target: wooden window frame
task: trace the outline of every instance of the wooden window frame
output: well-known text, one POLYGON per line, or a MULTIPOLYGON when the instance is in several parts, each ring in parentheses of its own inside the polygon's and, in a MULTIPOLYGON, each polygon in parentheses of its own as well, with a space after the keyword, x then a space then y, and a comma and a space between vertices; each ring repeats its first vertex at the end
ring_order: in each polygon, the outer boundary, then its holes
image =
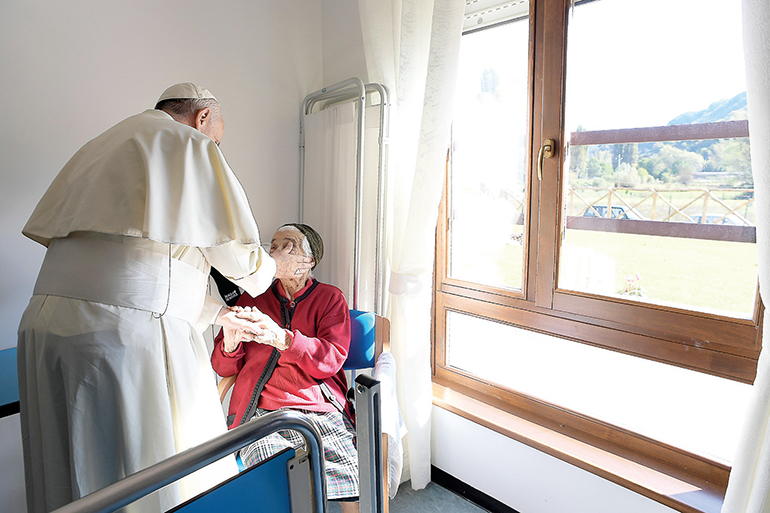
MULTIPOLYGON (((701 456, 484 380, 446 365, 446 314, 450 311, 471 315, 570 340, 750 384, 754 381, 761 342, 763 308, 758 295, 752 319, 740 319, 564 290, 557 288, 558 244, 562 223, 561 192, 563 118, 568 0, 530 0, 530 118, 540 121, 532 124, 527 160, 530 164, 529 201, 524 223, 530 223, 525 244, 523 283, 521 292, 448 278, 447 255, 449 221, 447 217, 448 189, 444 192, 437 225, 436 266, 434 275, 433 384, 456 392, 524 420, 645 467, 690 483, 711 497, 723 498, 730 469, 729 465, 701 456), (556 155, 543 163, 542 180, 538 182, 534 159, 544 138, 556 139, 556 155)), ((660 130, 643 129, 616 131, 582 136, 607 138, 672 137, 671 128, 660 130)), ((604 230, 641 229, 646 221, 591 219, 605 225, 604 230)), ((746 122, 735 122, 715 128, 719 134, 728 132, 739 138, 746 130, 746 122)), ((644 494, 682 511, 698 511, 680 501, 663 499, 661 494, 652 492, 644 494)), ((704 232, 718 227, 693 227, 704 232)), ((446 401, 436 397, 437 404, 447 407, 446 401)))

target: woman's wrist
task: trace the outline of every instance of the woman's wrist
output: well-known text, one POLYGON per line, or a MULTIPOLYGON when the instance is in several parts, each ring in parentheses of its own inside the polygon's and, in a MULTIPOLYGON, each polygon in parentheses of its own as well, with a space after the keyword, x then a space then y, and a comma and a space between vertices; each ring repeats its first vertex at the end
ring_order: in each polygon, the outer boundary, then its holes
POLYGON ((223 328, 223 351, 226 353, 232 353, 236 351, 239 347, 241 343, 239 330, 232 330, 227 328, 223 328))
POLYGON ((240 342, 234 342, 228 343, 226 340, 223 344, 223 351, 226 353, 233 353, 237 351, 240 345, 240 342))

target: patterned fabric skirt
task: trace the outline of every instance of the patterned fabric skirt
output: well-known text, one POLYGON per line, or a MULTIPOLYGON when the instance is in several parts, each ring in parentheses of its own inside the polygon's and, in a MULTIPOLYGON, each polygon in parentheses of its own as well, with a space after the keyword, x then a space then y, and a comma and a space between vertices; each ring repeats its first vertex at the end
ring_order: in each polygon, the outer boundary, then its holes
MULTIPOLYGON (((324 452, 327 493, 327 499, 334 500, 357 499, 359 494, 358 458, 356 449, 355 428, 347 417, 339 412, 315 412, 304 410, 296 410, 308 416, 321 432, 324 452)), ((274 455, 286 448, 298 448, 304 446, 302 435, 293 430, 280 430, 257 441, 240 450, 240 456, 244 466, 248 468, 274 455)), ((270 413, 270 411, 258 408, 254 418, 270 413)))

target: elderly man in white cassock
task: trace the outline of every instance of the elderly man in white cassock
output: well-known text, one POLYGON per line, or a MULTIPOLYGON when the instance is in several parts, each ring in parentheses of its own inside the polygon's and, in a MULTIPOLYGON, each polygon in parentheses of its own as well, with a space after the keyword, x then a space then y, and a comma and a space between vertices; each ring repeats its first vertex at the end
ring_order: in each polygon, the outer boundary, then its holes
MULTIPOLYGON (((218 102, 209 91, 191 83, 173 85, 162 94, 155 108, 124 120, 83 146, 61 170, 35 209, 22 233, 48 248, 29 304, 23 315, 18 332, 18 358, 22 432, 29 513, 52 510, 227 431, 202 331, 212 323, 259 334, 266 324, 259 318, 245 319, 206 293, 211 265, 254 297, 264 292, 273 280, 309 269, 311 260, 289 254, 291 247, 272 257, 261 248, 257 226, 244 191, 218 148, 225 128, 218 102)), ((160 513, 237 472, 234 460, 229 457, 127 507, 126 511, 160 513)))

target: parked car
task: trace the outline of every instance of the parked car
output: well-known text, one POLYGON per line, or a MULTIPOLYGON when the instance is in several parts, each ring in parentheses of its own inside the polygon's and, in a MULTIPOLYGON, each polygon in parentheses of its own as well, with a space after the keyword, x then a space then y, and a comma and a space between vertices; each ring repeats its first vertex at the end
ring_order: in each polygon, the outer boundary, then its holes
MULTIPOLYGON (((639 220, 643 218, 634 211, 621 206, 611 206, 611 218, 616 219, 630 219, 639 220)), ((597 217, 608 218, 607 211, 607 206, 603 205, 592 205, 593 209, 589 207, 583 212, 583 217, 597 217)))
POLYGON ((716 214, 708 214, 706 217, 705 222, 702 222, 702 216, 698 215, 692 216, 693 221, 698 224, 711 224, 734 225, 744 225, 745 223, 737 216, 733 214, 725 215, 727 216, 716 214))

